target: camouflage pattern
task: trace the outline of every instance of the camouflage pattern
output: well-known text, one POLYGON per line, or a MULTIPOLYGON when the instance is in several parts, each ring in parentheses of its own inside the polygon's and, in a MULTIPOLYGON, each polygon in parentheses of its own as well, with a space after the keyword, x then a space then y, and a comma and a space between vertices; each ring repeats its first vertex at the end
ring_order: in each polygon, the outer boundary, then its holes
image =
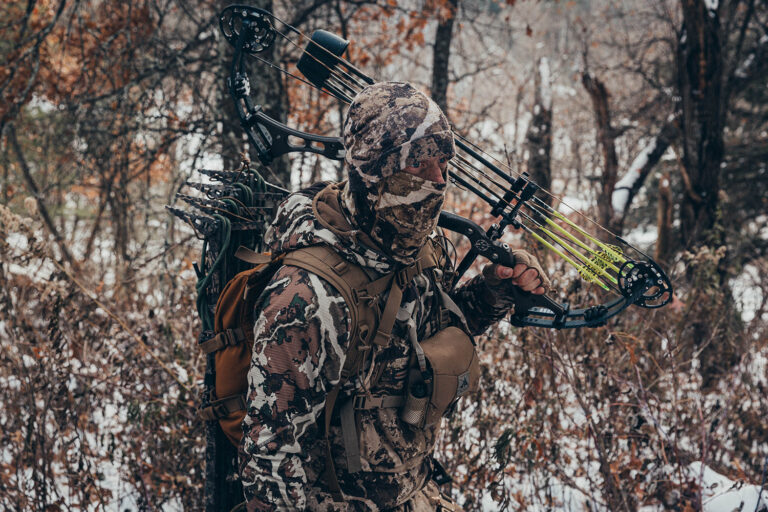
POLYGON ((355 174, 365 183, 365 187, 373 189, 379 181, 406 167, 417 167, 420 161, 430 157, 452 158, 455 153, 453 134, 447 120, 436 103, 407 83, 393 82, 384 82, 367 87, 355 97, 349 108, 343 130, 344 145, 346 149, 345 161, 350 171, 350 175, 355 174))
MULTIPOLYGON (((362 472, 348 473, 340 427, 332 425, 329 434, 339 483, 348 501, 335 503, 320 477, 325 466, 325 443, 320 421, 326 394, 339 381, 349 340, 349 313, 341 296, 327 282, 299 268, 286 266, 277 272, 258 304, 253 355, 249 379, 248 407, 240 453, 240 468, 249 510, 344 510, 355 511, 398 510, 435 510, 434 486, 428 481, 432 466, 428 456, 433 451, 438 425, 419 430, 401 421, 397 409, 362 410, 357 413, 362 472)), ((404 393, 412 347, 408 337, 408 322, 415 322, 417 339, 425 339, 441 328, 438 322, 443 273, 432 269, 417 275, 404 291, 389 347, 378 351, 342 388, 338 404, 362 389, 362 380, 374 364, 383 371, 377 385, 370 390, 373 395, 398 395, 404 393)), ((315 244, 326 244, 335 248, 347 261, 367 267, 374 275, 391 270, 391 259, 374 249, 361 245, 354 236, 339 237, 313 218, 311 193, 292 194, 281 207, 266 239, 272 251, 277 253, 315 244)), ((452 296, 465 312, 472 303, 481 304, 488 292, 481 276, 452 296)), ((482 332, 492 321, 479 311, 471 321, 474 332, 482 332)))
MULTIPOLYGON (((275 253, 283 253, 297 248, 321 244, 327 245, 335 249, 352 263, 360 266, 369 267, 382 274, 391 272, 394 268, 393 262, 385 255, 372 248, 359 245, 352 246, 346 237, 339 237, 316 220, 311 207, 311 197, 325 187, 325 183, 312 186, 308 189, 289 196, 281 205, 276 214, 274 221, 266 231, 265 239, 269 245, 269 250, 275 253)), ((355 233, 351 230, 350 237, 354 237, 355 233)))
POLYGON ((338 382, 348 341, 349 323, 345 302, 331 287, 314 275, 300 269, 285 266, 278 271, 265 291, 261 311, 256 323, 251 369, 248 376, 249 390, 246 416, 243 423, 244 435, 241 445, 241 460, 247 463, 240 468, 249 510, 279 510, 278 504, 284 504, 283 509, 304 509, 306 505, 305 485, 316 480, 324 464, 317 454, 304 449, 306 440, 322 438, 316 419, 323 410, 326 393, 338 382))
POLYGON ((376 217, 369 234, 372 239, 382 247, 387 247, 388 254, 395 260, 402 263, 411 263, 437 225, 440 212, 445 199, 446 183, 440 184, 403 172, 399 172, 382 180, 379 193, 375 207, 376 217))
POLYGON ((402 263, 410 263, 434 227, 445 195, 445 185, 425 187, 426 181, 400 172, 407 167, 418 167, 421 161, 436 157, 447 161, 455 155, 453 134, 445 116, 433 101, 408 83, 386 82, 369 86, 355 97, 348 111, 343 130, 343 134, 349 178, 345 195, 345 205, 354 218, 358 226, 371 236, 393 259, 402 263), (403 194, 402 199, 382 202, 383 193, 391 198, 403 194), (409 193, 418 192, 422 197, 408 197, 409 193), (399 244, 389 245, 392 240, 400 240, 399 244))

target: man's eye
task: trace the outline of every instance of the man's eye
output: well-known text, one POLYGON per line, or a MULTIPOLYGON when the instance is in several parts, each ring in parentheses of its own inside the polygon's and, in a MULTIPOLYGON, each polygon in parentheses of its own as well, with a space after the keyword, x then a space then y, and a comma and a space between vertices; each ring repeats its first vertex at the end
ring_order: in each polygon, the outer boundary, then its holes
POLYGON ((446 162, 448 160, 444 157, 442 157, 439 159, 439 163, 441 163, 441 164, 446 162))

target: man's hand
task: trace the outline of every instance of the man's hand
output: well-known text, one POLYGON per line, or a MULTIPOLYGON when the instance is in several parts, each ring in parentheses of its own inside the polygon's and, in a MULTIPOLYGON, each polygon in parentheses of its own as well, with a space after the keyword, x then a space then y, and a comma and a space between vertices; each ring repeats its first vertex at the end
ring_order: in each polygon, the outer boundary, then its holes
POLYGON ((512 251, 515 261, 514 267, 506 267, 495 264, 488 265, 483 268, 483 274, 487 284, 493 288, 505 288, 509 285, 515 286, 527 292, 538 295, 541 295, 547 292, 550 286, 550 282, 536 258, 525 251, 521 250, 512 251))

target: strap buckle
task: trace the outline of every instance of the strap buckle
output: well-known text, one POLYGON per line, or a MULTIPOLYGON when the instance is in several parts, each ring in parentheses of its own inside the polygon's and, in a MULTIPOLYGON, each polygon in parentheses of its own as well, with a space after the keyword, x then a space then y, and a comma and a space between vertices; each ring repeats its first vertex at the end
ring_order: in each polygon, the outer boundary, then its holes
POLYGON ((362 410, 366 409, 366 405, 368 397, 367 395, 354 395, 352 398, 352 405, 353 409, 358 410, 362 410))
POLYGON ((213 403, 211 405, 218 419, 224 418, 235 412, 242 410, 247 410, 247 405, 243 395, 237 395, 234 397, 230 396, 213 403))
POLYGON ((352 296, 354 301, 358 303, 372 300, 374 297, 369 294, 365 289, 352 289, 352 296))
POLYGON ((332 266, 333 270, 339 275, 343 275, 346 271, 348 267, 348 263, 346 261, 342 260, 332 266))
POLYGON ((238 411, 247 411, 247 404, 244 395, 233 395, 217 399, 214 390, 206 395, 209 401, 207 407, 202 407, 199 411, 199 416, 206 421, 213 421, 228 417, 231 414, 238 411))
POLYGON ((449 326, 450 326, 451 320, 450 310, 446 308, 441 307, 439 312, 438 323, 441 330, 449 326))
POLYGON ((370 409, 381 408, 383 401, 383 397, 377 396, 373 396, 366 394, 359 394, 353 396, 352 400, 353 400, 352 406, 354 410, 366 410, 370 409))
POLYGON ((400 288, 405 288, 415 276, 423 272, 424 268, 421 257, 411 264, 397 271, 395 275, 395 280, 400 288))
POLYGON ((355 410, 365 410, 385 408, 400 408, 405 402, 405 396, 393 395, 373 396, 369 394, 357 394, 351 397, 352 403, 352 408, 355 410))
POLYGON ((239 337, 240 339, 244 338, 242 330, 240 327, 233 329, 228 329, 224 331, 224 346, 237 346, 240 342, 239 337))
POLYGON ((382 408, 384 404, 385 397, 381 396, 363 395, 355 395, 354 399, 353 406, 356 410, 364 410, 382 408))

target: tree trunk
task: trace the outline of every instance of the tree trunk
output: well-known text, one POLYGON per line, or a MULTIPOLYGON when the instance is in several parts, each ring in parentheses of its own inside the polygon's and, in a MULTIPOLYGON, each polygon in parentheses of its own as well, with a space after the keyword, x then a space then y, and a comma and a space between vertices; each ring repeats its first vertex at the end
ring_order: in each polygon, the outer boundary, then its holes
POLYGON ((433 62, 431 92, 432 99, 436 102, 443 112, 448 116, 447 91, 449 83, 449 65, 452 36, 453 27, 458 8, 458 0, 449 0, 447 2, 449 11, 446 16, 440 17, 436 31, 433 49, 433 62))
POLYGON ((690 312, 686 336, 691 349, 699 355, 703 389, 715 388, 739 361, 746 348, 743 326, 728 283, 728 254, 725 237, 725 230, 719 216, 719 180, 724 154, 723 136, 727 101, 723 96, 723 48, 721 38, 719 7, 709 8, 705 0, 681 0, 683 23, 677 50, 678 85, 681 102, 681 140, 682 150, 681 167, 684 189, 680 209, 682 244, 696 256, 686 268, 687 276, 692 285, 692 292, 696 300, 690 312))
POLYGON ((657 262, 661 263, 666 261, 670 253, 670 242, 672 230, 673 199, 669 183, 669 175, 664 175, 659 183, 658 195, 657 236, 657 240, 654 257, 657 262))
POLYGON ((723 130, 724 126, 724 114, 721 96, 723 69, 720 27, 720 22, 717 10, 708 9, 705 0, 682 0, 683 26, 677 54, 678 86, 681 99, 682 167, 684 182, 686 186, 681 206, 681 231, 684 247, 695 247, 704 244, 716 248, 724 243, 723 237, 714 230, 718 205, 718 197, 720 166, 724 156, 723 130))
POLYGON ((610 229, 616 229, 611 224, 613 210, 611 201, 617 179, 618 163, 615 147, 615 133, 611 125, 611 118, 608 101, 608 92, 604 84, 597 78, 586 72, 582 74, 582 83, 590 96, 593 106, 598 137, 598 141, 602 149, 603 154, 604 168, 600 179, 601 191, 598 201, 599 222, 610 229))
POLYGON ((613 194, 612 205, 614 211, 611 225, 615 228, 614 232, 621 234, 626 217, 634 198, 637 194, 648 176, 677 136, 679 131, 676 125, 676 120, 672 119, 663 126, 659 133, 636 157, 623 177, 616 183, 613 194))
MULTIPOLYGON (((533 181, 549 191, 551 187, 551 153, 552 139, 551 134, 552 110, 548 66, 546 59, 540 59, 538 63, 538 69, 535 74, 535 97, 532 115, 532 119, 526 134, 525 148, 528 153, 528 171, 533 181)), ((547 194, 542 196, 542 199, 551 205, 553 196, 547 194)))

